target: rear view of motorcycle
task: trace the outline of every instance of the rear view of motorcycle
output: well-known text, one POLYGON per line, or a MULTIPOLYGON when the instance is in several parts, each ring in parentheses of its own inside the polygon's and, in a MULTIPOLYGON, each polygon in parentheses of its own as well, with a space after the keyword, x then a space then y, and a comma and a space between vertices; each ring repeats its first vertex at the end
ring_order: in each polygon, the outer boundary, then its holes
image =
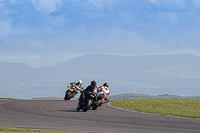
POLYGON ((104 92, 98 92, 97 95, 97 104, 94 104, 92 107, 93 110, 96 110, 99 106, 100 108, 103 103, 104 103, 105 99, 105 95, 104 92))
MULTIPOLYGON (((77 109, 78 112, 81 108, 83 112, 85 112, 92 107, 97 104, 95 98, 96 98, 96 94, 93 92, 82 92, 83 94, 82 95, 83 97, 79 99, 79 103, 77 109)), ((98 108, 98 105, 97 106, 98 108)))

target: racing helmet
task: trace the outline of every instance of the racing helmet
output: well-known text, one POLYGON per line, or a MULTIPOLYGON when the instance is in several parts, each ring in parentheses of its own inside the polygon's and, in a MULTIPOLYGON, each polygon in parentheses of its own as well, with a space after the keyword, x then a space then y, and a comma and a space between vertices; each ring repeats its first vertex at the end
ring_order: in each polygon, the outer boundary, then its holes
POLYGON ((94 86, 96 86, 97 82, 96 84, 96 81, 92 80, 94 81, 91 81, 91 85, 94 86))
POLYGON ((82 84, 82 80, 78 80, 78 83, 81 84, 82 84))
POLYGON ((82 80, 77 80, 79 81, 75 84, 78 86, 82 85, 82 80))
POLYGON ((103 86, 109 87, 108 83, 104 83, 103 86))

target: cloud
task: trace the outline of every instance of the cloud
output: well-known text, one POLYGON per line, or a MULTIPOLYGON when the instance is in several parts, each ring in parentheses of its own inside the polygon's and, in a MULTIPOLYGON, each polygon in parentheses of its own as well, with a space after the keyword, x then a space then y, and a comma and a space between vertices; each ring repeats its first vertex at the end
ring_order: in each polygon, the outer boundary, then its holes
POLYGON ((177 13, 167 12, 163 12, 165 13, 161 13, 158 15, 159 21, 164 22, 166 22, 172 24, 176 24, 178 22, 179 18, 177 13))
POLYGON ((98 8, 107 8, 113 6, 114 6, 119 3, 119 0, 87 0, 83 3, 87 6, 90 6, 98 8))
POLYGON ((10 22, 2 21, 0 21, 0 29, 1 33, 0 31, 0 37, 8 35, 12 32, 12 28, 10 22))
POLYGON ((0 0, 0 7, 4 7, 2 6, 6 5, 5 2, 5 0, 0 0))
POLYGON ((102 7, 102 0, 87 0, 86 3, 86 4, 98 7, 102 7))
POLYGON ((159 6, 160 10, 174 11, 178 11, 187 10, 191 3, 191 1, 185 0, 148 0, 154 4, 159 6))
MULTIPOLYGON (((4 53, 9 55, 14 54, 12 59, 2 55, 7 60, 20 60, 20 57, 24 62, 29 60, 37 63, 37 60, 48 60, 48 55, 52 55, 52 63, 62 59, 61 53, 76 54, 83 54, 93 52, 98 52, 94 49, 99 49, 99 52, 116 54, 128 54, 132 53, 141 54, 156 53, 160 47, 164 49, 169 47, 175 51, 176 50, 179 45, 181 50, 186 45, 193 45, 199 43, 198 34, 192 38, 191 35, 194 33, 199 33, 199 11, 197 8, 200 4, 199 0, 195 0, 188 2, 188 0, 129 0, 125 1, 121 0, 22 0, 0 0, 0 54, 4 53), (177 44, 177 47, 173 46, 177 44), (77 52, 77 46, 79 49, 77 52)), ((67 55, 68 54, 62 54, 65 59, 67 55)))
POLYGON ((159 0, 148 0, 151 2, 156 5, 159 5, 161 1, 159 0))
POLYGON ((3 4, 5 4, 5 0, 0 0, 0 5, 3 4))
POLYGON ((186 0, 164 0, 160 3, 162 3, 162 5, 172 9, 183 9, 187 8, 190 2, 186 0))
POLYGON ((21 3, 21 0, 10 0, 11 5, 12 4, 16 4, 17 2, 17 4, 21 3))
POLYGON ((1 18, 2 16, 1 15, 3 15, 7 13, 9 11, 3 7, 7 5, 6 4, 4 0, 0 0, 0 16, 0 20, 4 18, 1 18))
POLYGON ((13 38, 9 40, 12 41, 14 41, 15 38, 24 37, 22 36, 27 37, 27 34, 33 33, 33 31, 29 31, 31 30, 27 28, 22 26, 23 25, 16 26, 18 27, 14 27, 11 25, 13 25, 11 20, 9 19, 5 21, 0 21, 0 32, 1 30, 0 35, 0 39, 2 38, 6 39, 7 38, 13 38))
POLYGON ((193 0, 193 1, 197 7, 200 7, 200 0, 193 0))
POLYGON ((58 7, 62 5, 62 0, 32 0, 32 2, 31 2, 37 9, 38 10, 43 14, 45 15, 49 15, 51 12, 55 11, 58 7))

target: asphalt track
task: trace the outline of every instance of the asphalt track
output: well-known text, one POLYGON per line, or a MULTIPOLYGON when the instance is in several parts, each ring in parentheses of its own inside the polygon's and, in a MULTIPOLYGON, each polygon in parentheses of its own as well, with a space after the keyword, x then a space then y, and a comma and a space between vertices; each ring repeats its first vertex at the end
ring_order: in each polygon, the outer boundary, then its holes
POLYGON ((102 132, 125 133, 200 133, 200 120, 196 119, 192 119, 175 117, 149 114, 137 112, 122 110, 106 105, 104 105, 96 110, 89 110, 86 112, 79 111, 79 112, 76 111, 76 107, 78 102, 77 100, 66 101, 62 100, 0 100, 0 127, 7 127, 22 128, 37 129, 59 131, 87 132, 102 132))

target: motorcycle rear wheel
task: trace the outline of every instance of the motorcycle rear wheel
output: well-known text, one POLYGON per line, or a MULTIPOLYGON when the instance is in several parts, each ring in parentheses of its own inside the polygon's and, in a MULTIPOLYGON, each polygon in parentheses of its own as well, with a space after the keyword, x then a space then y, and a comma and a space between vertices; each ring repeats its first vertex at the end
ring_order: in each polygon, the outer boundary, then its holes
POLYGON ((83 110, 82 108, 83 112, 86 112, 89 108, 90 110, 91 104, 91 99, 88 99, 86 103, 84 105, 83 110))
POLYGON ((77 111, 81 110, 79 109, 81 108, 77 107, 77 111))

